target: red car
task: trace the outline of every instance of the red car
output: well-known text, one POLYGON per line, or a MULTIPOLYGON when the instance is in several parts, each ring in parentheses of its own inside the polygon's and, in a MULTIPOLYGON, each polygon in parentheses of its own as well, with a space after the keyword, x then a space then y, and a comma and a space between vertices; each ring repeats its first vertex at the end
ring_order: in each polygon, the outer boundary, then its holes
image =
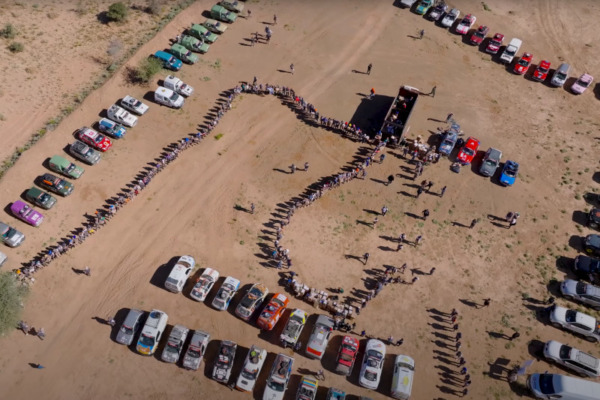
POLYGON ((459 152, 457 156, 457 161, 464 165, 470 164, 473 160, 477 152, 478 148, 480 144, 480 141, 472 137, 469 137, 464 145, 459 152))
POLYGON ((264 309, 262 311, 257 321, 258 327, 265 330, 272 330, 279 320, 281 316, 284 312, 289 302, 289 300, 285 295, 281 294, 275 294, 274 296, 264 309))
POLYGON ((474 45, 480 45, 488 33, 490 29, 486 26, 481 25, 477 30, 471 37, 470 39, 470 43, 474 45))
POLYGON ((359 346, 359 341, 355 338, 348 336, 344 336, 343 340, 338 353, 337 362, 335 372, 346 376, 350 376, 358 352, 359 346))
POLYGON ((534 56, 530 53, 524 53, 514 67, 514 73, 518 74, 523 75, 527 72, 531 64, 533 57, 534 56))
POLYGON ((105 136, 99 133, 93 129, 87 127, 83 127, 75 132, 76 138, 88 145, 99 150, 103 152, 107 151, 112 145, 112 141, 105 136))
POLYGON ((504 37, 504 35, 499 33, 496 33, 493 37, 488 44, 485 51, 491 54, 497 54, 499 50, 502 45, 504 37))
POLYGON ((546 61, 547 60, 542 60, 536 69, 532 77, 534 79, 541 82, 545 80, 546 79, 550 69, 550 62, 546 61))

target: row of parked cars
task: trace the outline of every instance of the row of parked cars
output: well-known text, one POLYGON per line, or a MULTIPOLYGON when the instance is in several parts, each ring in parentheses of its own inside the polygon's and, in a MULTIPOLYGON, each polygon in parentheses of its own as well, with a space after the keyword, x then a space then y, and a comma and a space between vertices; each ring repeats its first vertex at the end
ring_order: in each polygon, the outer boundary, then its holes
MULTIPOLYGON (((455 30, 460 35, 467 35, 475 25, 477 17, 469 13, 459 20, 460 10, 449 7, 444 1, 434 4, 434 0, 401 0, 400 4, 406 7, 413 7, 417 14, 424 15, 430 20, 438 22, 441 27, 450 28, 458 21, 455 30)), ((543 58, 539 63, 531 76, 533 80, 543 82, 550 77, 549 83, 556 87, 562 87, 566 82, 571 72, 571 65, 563 63, 550 75, 551 62, 543 58)), ((510 64, 516 56, 522 45, 522 40, 518 38, 513 38, 500 54, 499 60, 506 64, 510 64)), ((572 84, 570 89, 573 94, 582 94, 593 82, 593 76, 585 72, 572 84)), ((513 68, 514 74, 525 75, 532 64, 533 57, 531 53, 525 52, 515 64, 513 68)), ((472 45, 481 45, 490 31, 489 27, 485 25, 479 25, 477 29, 473 30, 468 40, 472 45)), ((487 53, 495 55, 500 52, 505 36, 500 33, 495 33, 489 40, 485 49, 487 53)))

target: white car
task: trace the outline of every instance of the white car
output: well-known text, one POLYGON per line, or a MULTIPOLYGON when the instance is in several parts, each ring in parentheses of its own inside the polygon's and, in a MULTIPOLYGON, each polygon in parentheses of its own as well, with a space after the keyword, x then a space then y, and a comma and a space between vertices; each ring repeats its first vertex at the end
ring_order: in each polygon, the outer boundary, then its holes
POLYGON ((583 352, 575 348, 563 344, 554 340, 550 340, 545 345, 543 353, 548 360, 564 366, 580 373, 581 375, 595 378, 600 376, 600 360, 592 355, 583 352))
POLYGON ((191 339, 185 354, 183 360, 182 364, 184 368, 192 370, 198 370, 202 361, 202 359, 206 351, 207 346, 210 339, 210 334, 202 331, 196 330, 193 335, 191 339))
POLYGON ((190 256, 185 255, 181 256, 173 267, 169 275, 166 280, 165 284, 165 288, 170 291, 174 293, 180 293, 182 290, 189 276, 192 272, 194 268, 195 264, 194 258, 190 256))
POLYGON ((238 279, 228 276, 222 284, 212 302, 212 305, 215 309, 223 311, 223 310, 227 310, 231 300, 233 298, 240 286, 240 282, 238 279))
POLYGON ((203 302, 219 277, 219 272, 211 268, 206 268, 202 275, 198 279, 196 283, 190 292, 190 296, 194 299, 198 301, 203 302))
POLYGON ((510 64, 520 49, 522 45, 522 41, 517 38, 513 38, 503 52, 500 57, 500 61, 506 64, 510 64))
POLYGON ((172 329, 166 344, 163 350, 161 357, 162 360, 168 363, 176 363, 179 359, 181 353, 185 342, 189 332, 188 328, 182 325, 175 325, 172 329))
POLYGON ((126 109, 138 115, 142 115, 148 111, 149 106, 142 102, 131 96, 127 95, 121 101, 121 106, 126 109))
POLYGON ((292 370, 294 359, 279 352, 272 366, 263 394, 263 400, 282 400, 288 385, 292 370))
POLYGON ((584 313, 555 305, 551 308, 549 317, 551 322, 554 327, 561 328, 580 334, 587 340, 591 342, 597 342, 600 338, 600 327, 597 320, 593 317, 584 313))
POLYGON ((418 0, 401 0, 400 3, 403 7, 407 8, 411 8, 416 2, 418 0))
POLYGON ((457 8, 452 8, 444 17, 441 21, 440 23, 443 27, 450 28, 459 17, 460 15, 460 10, 456 9, 457 8))
POLYGON ((138 118, 127 111, 118 105, 114 104, 107 111, 108 118, 114 121, 122 124, 128 127, 133 127, 137 124, 138 118))
POLYGON ((472 27, 475 23, 476 21, 476 17, 470 14, 467 14, 461 21, 456 28, 456 32, 459 34, 463 35, 467 33, 472 27))
POLYGON ((375 339, 370 339, 367 343, 359 378, 359 384, 364 387, 369 389, 376 390, 380 382, 383 365, 386 353, 386 349, 385 345, 382 341, 375 339))
POLYGON ((183 96, 188 97, 193 94, 194 90, 191 86, 186 84, 178 78, 169 74, 164 80, 163 86, 168 89, 172 90, 179 94, 183 96))
POLYGON ((562 295, 569 300, 575 300, 591 307, 596 310, 600 310, 600 287, 594 286, 585 282, 567 279, 561 283, 560 288, 562 295))
POLYGON ((242 391, 251 392, 255 386, 256 382, 267 356, 267 350, 256 347, 254 344, 249 350, 245 360, 241 371, 236 383, 235 388, 242 391))

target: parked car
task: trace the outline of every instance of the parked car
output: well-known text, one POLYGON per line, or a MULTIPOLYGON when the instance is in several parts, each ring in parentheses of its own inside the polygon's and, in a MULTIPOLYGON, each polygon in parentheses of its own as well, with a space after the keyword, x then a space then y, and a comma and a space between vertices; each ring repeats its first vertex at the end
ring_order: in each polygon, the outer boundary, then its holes
POLYGON ((575 258, 573 266, 573 272, 581 278, 590 280, 590 276, 600 274, 600 260, 594 259, 590 257, 584 255, 580 255, 575 258))
POLYGON ((489 32, 489 28, 488 27, 484 25, 480 25, 476 31, 473 34, 470 39, 470 43, 474 45, 480 45, 483 41, 489 32))
POLYGON ((593 81, 593 77, 589 74, 585 73, 579 77, 576 82, 575 81, 571 87, 571 91, 575 94, 581 94, 589 87, 590 87, 593 81))
POLYGON ((467 14, 456 27, 456 32, 459 34, 463 35, 467 33, 472 27, 475 23, 476 21, 476 17, 471 14, 467 14))
POLYGON ((359 343, 357 339, 350 336, 344 336, 338 353, 336 367, 334 372, 347 376, 351 374, 356 358, 359 348, 359 343))
POLYGON ((600 229, 600 209, 596 208, 592 208, 588 213, 587 226, 593 229, 598 230, 600 229))
POLYGON ((93 165, 99 162, 101 158, 101 153, 82 142, 77 140, 69 146, 69 150, 71 154, 76 158, 90 165, 93 165))
POLYGON ((314 326, 306 348, 306 354, 308 357, 320 360, 323 356, 334 327, 334 320, 328 316, 324 315, 319 315, 314 326))
POLYGON ((169 74, 164 80, 163 86, 167 88, 174 91, 179 94, 183 96, 188 97, 193 94, 194 90, 191 86, 186 84, 178 78, 169 74))
POLYGON ((122 124, 128 127, 133 127, 138 123, 138 118, 116 104, 107 109, 107 114, 110 119, 114 121, 122 124))
POLYGON ((37 227, 44 221, 44 216, 39 212, 35 210, 24 202, 19 199, 11 204, 10 209, 12 214, 19 219, 26 223, 35 227, 37 227))
POLYGON ((183 35, 179 37, 179 43, 181 44, 189 50, 196 52, 202 53, 206 53, 209 49, 210 45, 199 39, 195 37, 188 35, 183 35))
POLYGON ((165 284, 165 288, 170 291, 174 293, 180 293, 182 290, 189 276, 192 272, 195 266, 195 261, 193 257, 186 255, 179 257, 176 263, 173 267, 169 275, 166 280, 165 284))
POLYGON ((149 314, 138 340, 136 348, 139 353, 145 355, 152 355, 156 350, 162 335, 167 325, 168 316, 165 312, 155 309, 149 313, 149 314))
POLYGON ((168 106, 174 108, 181 108, 185 103, 184 97, 176 93, 173 90, 160 86, 154 91, 154 98, 157 103, 168 106))
POLYGON ((162 360, 169 363, 176 363, 179 359, 181 353, 186 339, 189 332, 188 328, 182 325, 175 325, 172 329, 169 336, 166 344, 163 350, 161 357, 162 360))
POLYGON ((242 12, 244 8, 244 4, 234 0, 221 0, 218 4, 223 7, 230 11, 232 11, 238 13, 242 12))
POLYGON ((427 17, 431 20, 433 21, 437 21, 445 15, 449 8, 449 6, 443 2, 439 2, 432 8, 427 17))
POLYGON ((413 358, 405 355, 397 355, 394 362, 394 369, 391 390, 391 397, 395 399, 408 400, 411 395, 414 377, 415 362, 413 358))
POLYGON ((237 18, 237 14, 234 12, 228 10, 222 6, 217 4, 212 7, 210 13, 211 17, 220 21, 231 23, 235 22, 237 18))
POLYGON ((228 26, 220 22, 213 19, 208 19, 201 24, 208 29, 210 31, 217 34, 221 34, 225 32, 227 30, 228 26))
POLYGON ((10 247, 17 247, 22 244, 25 239, 25 235, 19 231, 4 223, 0 221, 0 238, 4 244, 10 247))
POLYGON ((410 8, 415 4, 417 0, 401 0, 400 3, 400 5, 406 8, 410 8))
POLYGON ((0 252, 0 267, 5 263, 8 258, 5 253, 0 252))
POLYGON ((325 400, 345 400, 346 398, 346 394, 343 390, 331 387, 330 387, 327 393, 325 400))
POLYGON ((129 346, 133 343, 134 338, 138 332, 141 326, 144 313, 140 310, 136 309, 130 309, 122 324, 117 333, 116 338, 116 342, 124 345, 129 346))
POLYGON ((360 385, 369 389, 376 390, 380 382, 384 359, 385 359, 386 351, 385 345, 382 341, 375 339, 369 339, 367 343, 359 378, 359 383, 360 385))
POLYGON ((260 329, 267 330, 272 330, 275 326, 284 312, 290 300, 284 294, 276 293, 267 305, 265 306, 257 320, 257 324, 260 329))
POLYGON ((223 340, 221 342, 217 357, 213 368, 212 377, 215 380, 222 383, 228 383, 232 370, 236 352, 237 344, 231 341, 223 340))
POLYGON ((529 376, 526 383, 528 388, 535 397, 541 399, 585 400, 596 400, 600 391, 600 383, 590 381, 563 375, 546 373, 542 374, 534 373, 529 376))
POLYGON ((122 107, 131 112, 140 116, 145 114, 149 110, 149 106, 141 101, 127 94, 120 102, 122 107))
POLYGON ((37 206, 47 210, 52 208, 56 203, 56 198, 38 188, 34 186, 29 189, 25 194, 26 199, 33 204, 37 206))
POLYGON ((506 64, 510 64, 518 52, 522 44, 521 40, 517 38, 513 38, 500 56, 500 61, 506 64))
POLYGON ((174 43, 169 50, 169 52, 179 59, 186 63, 191 64, 195 64, 199 59, 198 55, 193 53, 184 46, 178 43, 174 43))
POLYGON ((543 59, 537 67, 532 76, 532 79, 542 82, 543 81, 547 78, 550 68, 551 63, 547 61, 543 59))
POLYGON ((596 257, 600 256, 600 236, 595 234, 590 234, 585 237, 583 241, 583 247, 584 251, 588 254, 596 257))
POLYGON ((204 42, 212 44, 217 40, 219 36, 211 32, 205 27, 199 24, 193 24, 190 29, 188 33, 192 36, 204 42))
POLYGON ((562 63, 555 71, 550 82, 553 86, 558 87, 562 87, 568 78, 570 71, 570 65, 566 63, 562 63))
POLYGON ((226 310, 229 306, 231 300, 236 293, 240 286, 240 282, 238 279, 228 276, 223 283, 219 289, 212 302, 212 306, 216 309, 221 311, 226 310))
POLYGON ((507 186, 512 186, 515 182, 518 175, 519 168, 519 164, 515 161, 507 160, 504 165, 502 170, 501 175, 499 180, 502 185, 507 186))
POLYGON ((187 349, 184 355, 183 362, 182 364, 184 368, 192 370, 198 370, 201 364, 204 355, 206 351, 207 346, 210 339, 210 334, 202 331, 196 330, 193 334, 187 349))
POLYGON ((429 9, 433 6, 433 0, 420 0, 420 1, 416 8, 415 7, 415 12, 420 15, 425 15, 429 9))
POLYGON ((570 279, 566 279, 561 283, 560 288, 562 295, 569 300, 574 300, 589 306, 596 310, 600 310, 600 288, 584 282, 570 279))
POLYGON ((296 309, 292 311, 280 337, 280 340, 284 348, 290 346, 288 347, 293 347, 296 343, 306 323, 307 316, 306 312, 300 309, 296 309))
POLYGON ((196 283, 192 289, 189 296, 198 301, 203 302, 214 285, 219 278, 219 273, 217 270, 210 268, 206 268, 201 276, 197 279, 196 283))
POLYGON ((492 54, 497 54, 501 47, 503 43, 504 37, 504 35, 500 33, 496 33, 491 39, 488 44, 486 48, 486 52, 492 54))
POLYGON ((262 303, 269 292, 266 286, 262 284, 254 284, 248 291, 236 307, 235 314, 243 320, 248 321, 256 310, 262 303))
POLYGON ((71 194, 73 190, 73 184, 67 181, 48 173, 41 175, 38 181, 38 185, 54 193, 58 194, 62 196, 67 196, 71 194))
POLYGON ((302 379, 298 387, 298 390, 296 396, 296 400, 315 400, 317 393, 318 385, 318 381, 311 376, 302 376, 302 379))
POLYGON ((263 395, 263 400, 282 400, 291 376, 294 359, 286 355, 279 353, 276 357, 267 380, 263 395))
POLYGON ((105 136, 90 128, 86 127, 83 127, 75 131, 75 137, 79 140, 88 145, 100 151, 104 152, 108 150, 112 145, 112 141, 105 136))
POLYGON ((267 351, 258 347, 253 345, 249 350, 238 378, 236 382, 235 388, 245 392, 252 392, 256 383, 258 377, 266 359, 267 355, 267 351))
POLYGON ((527 74, 526 73, 531 65, 533 57, 534 56, 530 53, 524 53, 520 58, 518 62, 516 62, 513 69, 514 73, 521 75, 527 74))
POLYGON ((571 331, 581 335, 587 340, 591 342, 597 342, 600 338, 600 326, 595 318, 587 314, 555 305, 551 307, 550 314, 550 321, 553 326, 571 331))
POLYGON ((582 351, 554 340, 550 340, 545 344, 543 352, 545 358, 552 362, 554 362, 577 372, 585 377, 589 377, 596 378, 600 376, 600 359, 582 351))
POLYGON ((162 62, 163 68, 175 71, 179 71, 182 66, 182 61, 170 54, 164 51, 158 51, 154 53, 153 57, 157 59, 162 62))
POLYGON ((51 157, 49 161, 49 168, 53 171, 74 179, 79 179, 85 171, 82 167, 80 167, 61 156, 56 155, 51 157))
POLYGON ((479 140, 472 137, 469 137, 464 145, 459 152, 457 156, 457 161, 462 164, 466 165, 470 164, 473 160, 478 150, 480 144, 479 140))
POLYGON ((502 155, 501 151, 494 148, 489 148, 486 152, 483 158, 479 171, 483 176, 489 177, 493 176, 499 166, 502 155))
POLYGON ((441 25, 446 28, 450 28, 460 16, 460 10, 456 9, 457 8, 453 8, 442 18, 441 23, 441 25))
POLYGON ((99 131, 108 135, 114 138, 122 138, 126 134, 126 130, 124 126, 113 121, 107 118, 104 118, 99 121, 98 126, 99 131))
POLYGON ((441 155, 449 156, 454 148, 458 139, 458 137, 461 131, 460 125, 453 122, 450 128, 444 132, 438 151, 441 155))

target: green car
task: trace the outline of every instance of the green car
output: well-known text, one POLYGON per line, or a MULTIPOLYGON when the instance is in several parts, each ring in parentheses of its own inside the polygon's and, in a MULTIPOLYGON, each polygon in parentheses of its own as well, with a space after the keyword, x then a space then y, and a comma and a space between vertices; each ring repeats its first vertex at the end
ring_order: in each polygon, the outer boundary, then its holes
POLYGON ((180 44, 173 44, 169 52, 176 57, 189 64, 193 64, 197 62, 199 58, 196 54, 194 54, 184 46, 180 44))
POLYGON ((237 15, 233 12, 228 10, 224 7, 219 5, 214 5, 211 9, 210 13, 212 18, 215 19, 225 22, 229 23, 233 23, 237 19, 237 15))
POLYGON ((189 29, 189 34, 196 38, 197 38, 204 42, 210 43, 214 43, 218 39, 218 35, 211 32, 205 27, 199 24, 193 24, 190 30, 189 29))
POLYGON ((222 0, 217 4, 231 11, 236 12, 238 13, 243 11, 244 9, 244 4, 236 0, 222 0))
POLYGON ((51 174, 47 173, 40 177, 38 185, 52 192, 63 196, 67 196, 71 194, 74 188, 73 184, 65 180, 59 178, 51 174))
POLYGON ((52 208, 56 203, 57 199, 49 194, 34 186, 27 191, 25 195, 26 199, 33 204, 47 210, 52 208))
POLYGON ((210 45, 203 42, 203 41, 196 38, 192 36, 186 35, 182 35, 179 41, 179 43, 189 50, 196 52, 202 53, 206 53, 209 49, 210 45))
POLYGON ((49 161, 49 168, 54 171, 61 174, 72 178, 77 179, 81 177, 85 170, 81 167, 80 167, 60 156, 56 155, 51 157, 49 161))

